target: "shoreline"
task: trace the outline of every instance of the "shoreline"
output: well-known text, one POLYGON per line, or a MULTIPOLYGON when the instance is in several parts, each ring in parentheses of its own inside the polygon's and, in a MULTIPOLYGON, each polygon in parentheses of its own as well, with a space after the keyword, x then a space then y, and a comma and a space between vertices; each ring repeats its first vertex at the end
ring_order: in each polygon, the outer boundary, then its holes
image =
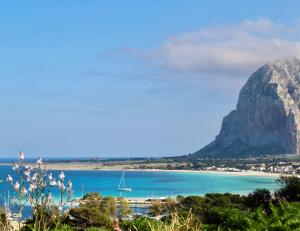
MULTIPOLYGON (((148 169, 132 168, 120 165, 109 167, 105 166, 105 167, 97 165, 92 163, 91 164, 83 163, 85 164, 71 163, 59 163, 53 164, 51 163, 46 165, 48 170, 61 171, 128 171, 128 172, 132 171, 139 172, 137 171, 146 172, 162 172, 185 173, 209 174, 227 175, 232 176, 254 176, 267 177, 278 178, 282 175, 287 175, 289 174, 273 173, 266 172, 249 170, 241 171, 231 171, 209 170, 197 170, 163 169, 158 169, 156 168, 148 169)), ((11 166, 11 163, 0 163, 0 166, 11 166)), ((31 163, 24 163, 28 165, 31 165, 31 163)), ((296 176, 298 175, 293 175, 296 176)))
POLYGON ((164 172, 183 173, 187 173, 208 174, 231 175, 232 176, 259 176, 277 178, 283 174, 277 173, 272 173, 257 171, 242 171, 238 172, 230 171, 207 170, 192 170, 182 169, 184 170, 176 169, 160 169, 154 168, 150 169, 130 168, 115 167, 109 168, 108 167, 102 168, 97 168, 90 166, 92 165, 86 166, 79 165, 77 166, 74 164, 58 164, 60 165, 54 164, 50 164, 46 166, 48 170, 58 170, 69 171, 67 170, 74 171, 126 171, 131 172, 129 171, 136 172, 164 172))

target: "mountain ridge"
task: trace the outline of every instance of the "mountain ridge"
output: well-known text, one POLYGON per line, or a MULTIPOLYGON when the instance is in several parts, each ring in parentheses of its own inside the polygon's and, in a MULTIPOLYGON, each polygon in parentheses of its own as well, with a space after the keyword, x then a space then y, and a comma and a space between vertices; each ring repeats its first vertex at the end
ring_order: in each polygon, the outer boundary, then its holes
POLYGON ((252 74, 240 91, 236 108, 223 118, 223 120, 220 132, 213 141, 192 155, 200 157, 236 157, 253 156, 271 154, 298 154, 300 150, 300 60, 294 57, 290 57, 273 61, 264 65, 252 74))

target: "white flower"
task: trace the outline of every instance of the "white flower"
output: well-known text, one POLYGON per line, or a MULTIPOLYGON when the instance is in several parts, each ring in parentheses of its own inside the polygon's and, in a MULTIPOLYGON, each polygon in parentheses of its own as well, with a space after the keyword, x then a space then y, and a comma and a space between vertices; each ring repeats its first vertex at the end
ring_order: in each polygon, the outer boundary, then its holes
POLYGON ((40 165, 43 163, 41 158, 40 157, 37 161, 37 164, 40 165))
POLYGON ((38 173, 34 173, 32 177, 33 182, 34 181, 37 180, 38 176, 38 173))
POLYGON ((20 155, 18 156, 20 161, 23 161, 25 157, 23 152, 22 151, 18 154, 20 155))
POLYGON ((59 175, 59 179, 63 180, 65 177, 65 175, 63 171, 61 171, 61 173, 59 175))
POLYGON ((12 169, 13 170, 15 171, 18 170, 19 167, 18 164, 14 163, 12 169))
POLYGON ((60 191, 61 189, 61 191, 65 189, 65 188, 64 184, 60 181, 57 182, 57 184, 60 191))
POLYGON ((27 190, 24 188, 23 187, 22 192, 23 194, 27 194, 27 190))
POLYGON ((33 192, 36 187, 34 184, 30 184, 29 187, 28 191, 29 190, 31 192, 33 192))
POLYGON ((48 177, 50 181, 53 179, 52 173, 50 173, 48 177))
POLYGON ((73 188, 72 187, 72 182, 70 181, 68 181, 67 187, 73 188))
POLYGON ((31 170, 27 169, 24 171, 24 175, 27 177, 31 176, 30 175, 30 171, 31 170))
POLYGON ((72 190, 72 182, 70 181, 68 181, 67 188, 67 192, 71 192, 72 190))
POLYGON ((17 192, 19 190, 20 186, 20 185, 17 181, 14 186, 14 188, 17 192))
POLYGON ((11 183, 13 182, 13 178, 9 175, 7 176, 7 180, 10 184, 11 183))
POLYGON ((52 179, 50 182, 50 183, 51 186, 55 186, 57 184, 55 180, 56 179, 52 179))

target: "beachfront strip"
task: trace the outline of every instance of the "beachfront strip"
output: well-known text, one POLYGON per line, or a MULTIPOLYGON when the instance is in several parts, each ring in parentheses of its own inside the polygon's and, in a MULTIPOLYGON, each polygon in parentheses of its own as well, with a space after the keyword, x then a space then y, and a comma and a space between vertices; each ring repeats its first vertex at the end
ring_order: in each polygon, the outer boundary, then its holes
MULTIPOLYGON (((12 200, 8 199, 4 209, 0 214, 3 230, 11 230, 11 226, 18 230, 32 230, 36 231, 47 230, 88 230, 94 226, 94 230, 143 230, 164 231, 233 229, 246 230, 257 226, 255 230, 267 230, 277 222, 278 229, 287 225, 291 230, 300 226, 300 179, 296 176, 282 176, 279 180, 280 187, 274 192, 264 189, 257 189, 247 195, 224 193, 208 193, 203 196, 182 196, 163 198, 130 198, 103 196, 96 192, 88 192, 80 198, 73 199, 73 184, 61 170, 57 176, 51 173, 41 159, 37 160, 35 164, 26 165, 24 161, 24 154, 20 152, 18 162, 14 163, 12 168, 13 174, 7 176, 6 180, 12 191, 12 200), (23 214, 25 207, 30 207, 31 216, 24 220, 23 214), (58 196, 54 198, 54 191, 58 196), (288 219, 295 219, 288 222, 288 219)), ((125 181, 125 174, 121 174, 123 181, 125 181)), ((115 190, 120 189, 117 185, 115 190)), ((122 188, 126 187, 125 182, 122 188)))

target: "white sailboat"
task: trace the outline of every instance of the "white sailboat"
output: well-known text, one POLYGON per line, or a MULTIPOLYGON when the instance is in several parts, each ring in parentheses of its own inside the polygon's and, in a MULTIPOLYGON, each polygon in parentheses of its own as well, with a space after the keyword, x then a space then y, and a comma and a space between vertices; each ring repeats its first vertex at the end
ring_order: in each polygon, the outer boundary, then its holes
POLYGON ((127 187, 125 187, 125 170, 122 174, 122 176, 118 187, 118 191, 126 191, 131 192, 132 190, 131 188, 127 187))

